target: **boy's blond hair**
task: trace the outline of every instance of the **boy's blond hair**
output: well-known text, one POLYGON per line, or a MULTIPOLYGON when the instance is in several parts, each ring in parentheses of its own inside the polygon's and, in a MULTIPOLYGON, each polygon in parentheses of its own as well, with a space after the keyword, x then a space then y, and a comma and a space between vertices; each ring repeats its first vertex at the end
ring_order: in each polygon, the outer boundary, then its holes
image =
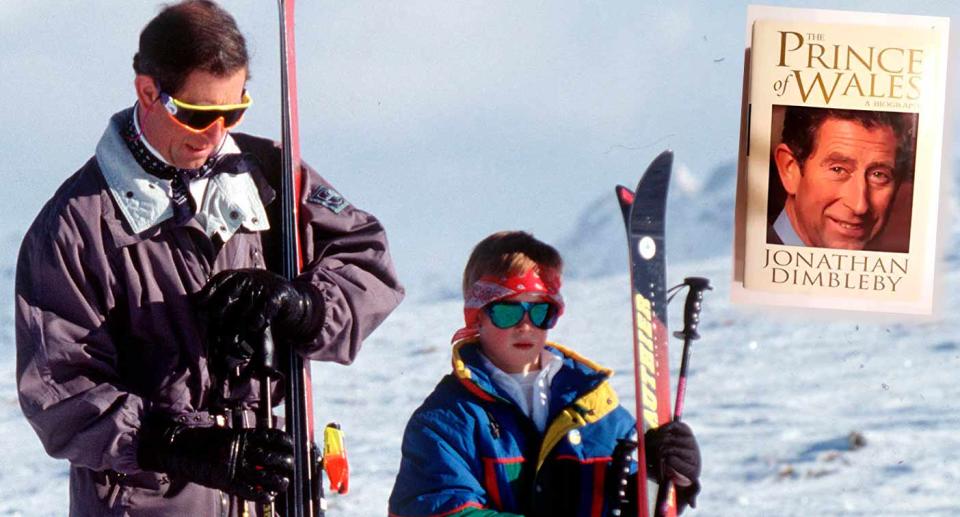
POLYGON ((551 246, 537 239, 527 232, 517 231, 502 231, 488 236, 475 246, 464 269, 462 287, 464 298, 468 297, 472 286, 481 278, 487 275, 510 276, 525 273, 534 266, 538 266, 543 270, 553 271, 558 276, 562 273, 563 261, 558 251, 551 246))

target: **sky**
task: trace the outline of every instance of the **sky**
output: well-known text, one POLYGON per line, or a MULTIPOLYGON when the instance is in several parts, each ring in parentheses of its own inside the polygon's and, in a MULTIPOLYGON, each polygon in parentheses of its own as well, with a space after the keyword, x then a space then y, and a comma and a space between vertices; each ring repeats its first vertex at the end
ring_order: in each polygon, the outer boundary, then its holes
MULTIPOLYGON (((415 296, 422 279, 435 276, 454 285, 472 245, 495 230, 523 228, 552 243, 563 239, 588 204, 620 183, 632 185, 659 150, 674 149, 677 165, 691 181, 706 177, 718 163, 734 161, 738 146, 746 3, 633 1, 553 2, 480 1, 332 2, 300 1, 296 20, 302 155, 352 203, 377 215, 386 226, 399 272, 415 296)), ((0 210, 0 231, 22 233, 59 184, 90 157, 110 115, 132 104, 134 96, 131 62, 140 29, 159 10, 159 2, 38 0, 0 3, 0 99, 0 180, 10 194, 0 210)), ((255 102, 240 130, 274 138, 279 136, 277 8, 273 2, 223 1, 247 37, 252 56, 250 90, 255 102)), ((960 4, 944 1, 837 1, 795 1, 786 5, 950 16, 960 14, 960 4)))

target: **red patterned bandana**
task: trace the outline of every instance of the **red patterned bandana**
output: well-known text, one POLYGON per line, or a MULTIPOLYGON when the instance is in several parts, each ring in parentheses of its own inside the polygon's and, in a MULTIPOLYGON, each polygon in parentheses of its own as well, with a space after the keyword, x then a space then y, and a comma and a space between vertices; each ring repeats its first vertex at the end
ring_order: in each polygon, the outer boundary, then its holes
POLYGON ((452 343, 469 338, 475 338, 479 333, 478 327, 480 310, 485 306, 490 303, 526 293, 533 293, 542 295, 550 301, 558 306, 558 316, 563 314, 564 304, 560 291, 561 283, 560 275, 552 270, 542 270, 538 267, 534 267, 523 274, 512 276, 501 276, 487 275, 480 278, 472 287, 468 294, 464 303, 464 314, 465 326, 457 331, 453 336, 452 343))

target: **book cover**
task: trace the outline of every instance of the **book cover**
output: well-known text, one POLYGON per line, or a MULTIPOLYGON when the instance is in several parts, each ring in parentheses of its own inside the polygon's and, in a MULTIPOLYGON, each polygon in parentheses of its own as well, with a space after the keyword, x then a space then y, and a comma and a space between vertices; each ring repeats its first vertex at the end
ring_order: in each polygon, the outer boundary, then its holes
POLYGON ((932 307, 940 179, 943 162, 943 139, 949 20, 945 18, 751 6, 748 16, 749 43, 745 65, 744 102, 738 182, 734 301, 784 305, 929 315, 932 307))

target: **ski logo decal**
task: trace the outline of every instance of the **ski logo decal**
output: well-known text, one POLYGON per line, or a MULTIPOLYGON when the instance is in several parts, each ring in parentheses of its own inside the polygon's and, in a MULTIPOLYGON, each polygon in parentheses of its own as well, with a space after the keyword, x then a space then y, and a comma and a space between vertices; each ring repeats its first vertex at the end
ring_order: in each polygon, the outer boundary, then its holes
POLYGON ((650 260, 656 255, 657 249, 655 241, 649 236, 644 236, 638 243, 638 251, 641 257, 646 260, 650 260))
POLYGON ((326 186, 320 185, 313 190, 308 199, 308 202, 321 205, 330 210, 337 215, 350 204, 335 190, 326 186))
POLYGON ((656 372, 657 370, 654 351, 654 336, 652 307, 650 301, 641 295, 637 293, 634 298, 634 303, 636 328, 635 330, 639 361, 640 383, 643 387, 642 391, 643 401, 643 419, 648 428, 659 427, 656 372))

